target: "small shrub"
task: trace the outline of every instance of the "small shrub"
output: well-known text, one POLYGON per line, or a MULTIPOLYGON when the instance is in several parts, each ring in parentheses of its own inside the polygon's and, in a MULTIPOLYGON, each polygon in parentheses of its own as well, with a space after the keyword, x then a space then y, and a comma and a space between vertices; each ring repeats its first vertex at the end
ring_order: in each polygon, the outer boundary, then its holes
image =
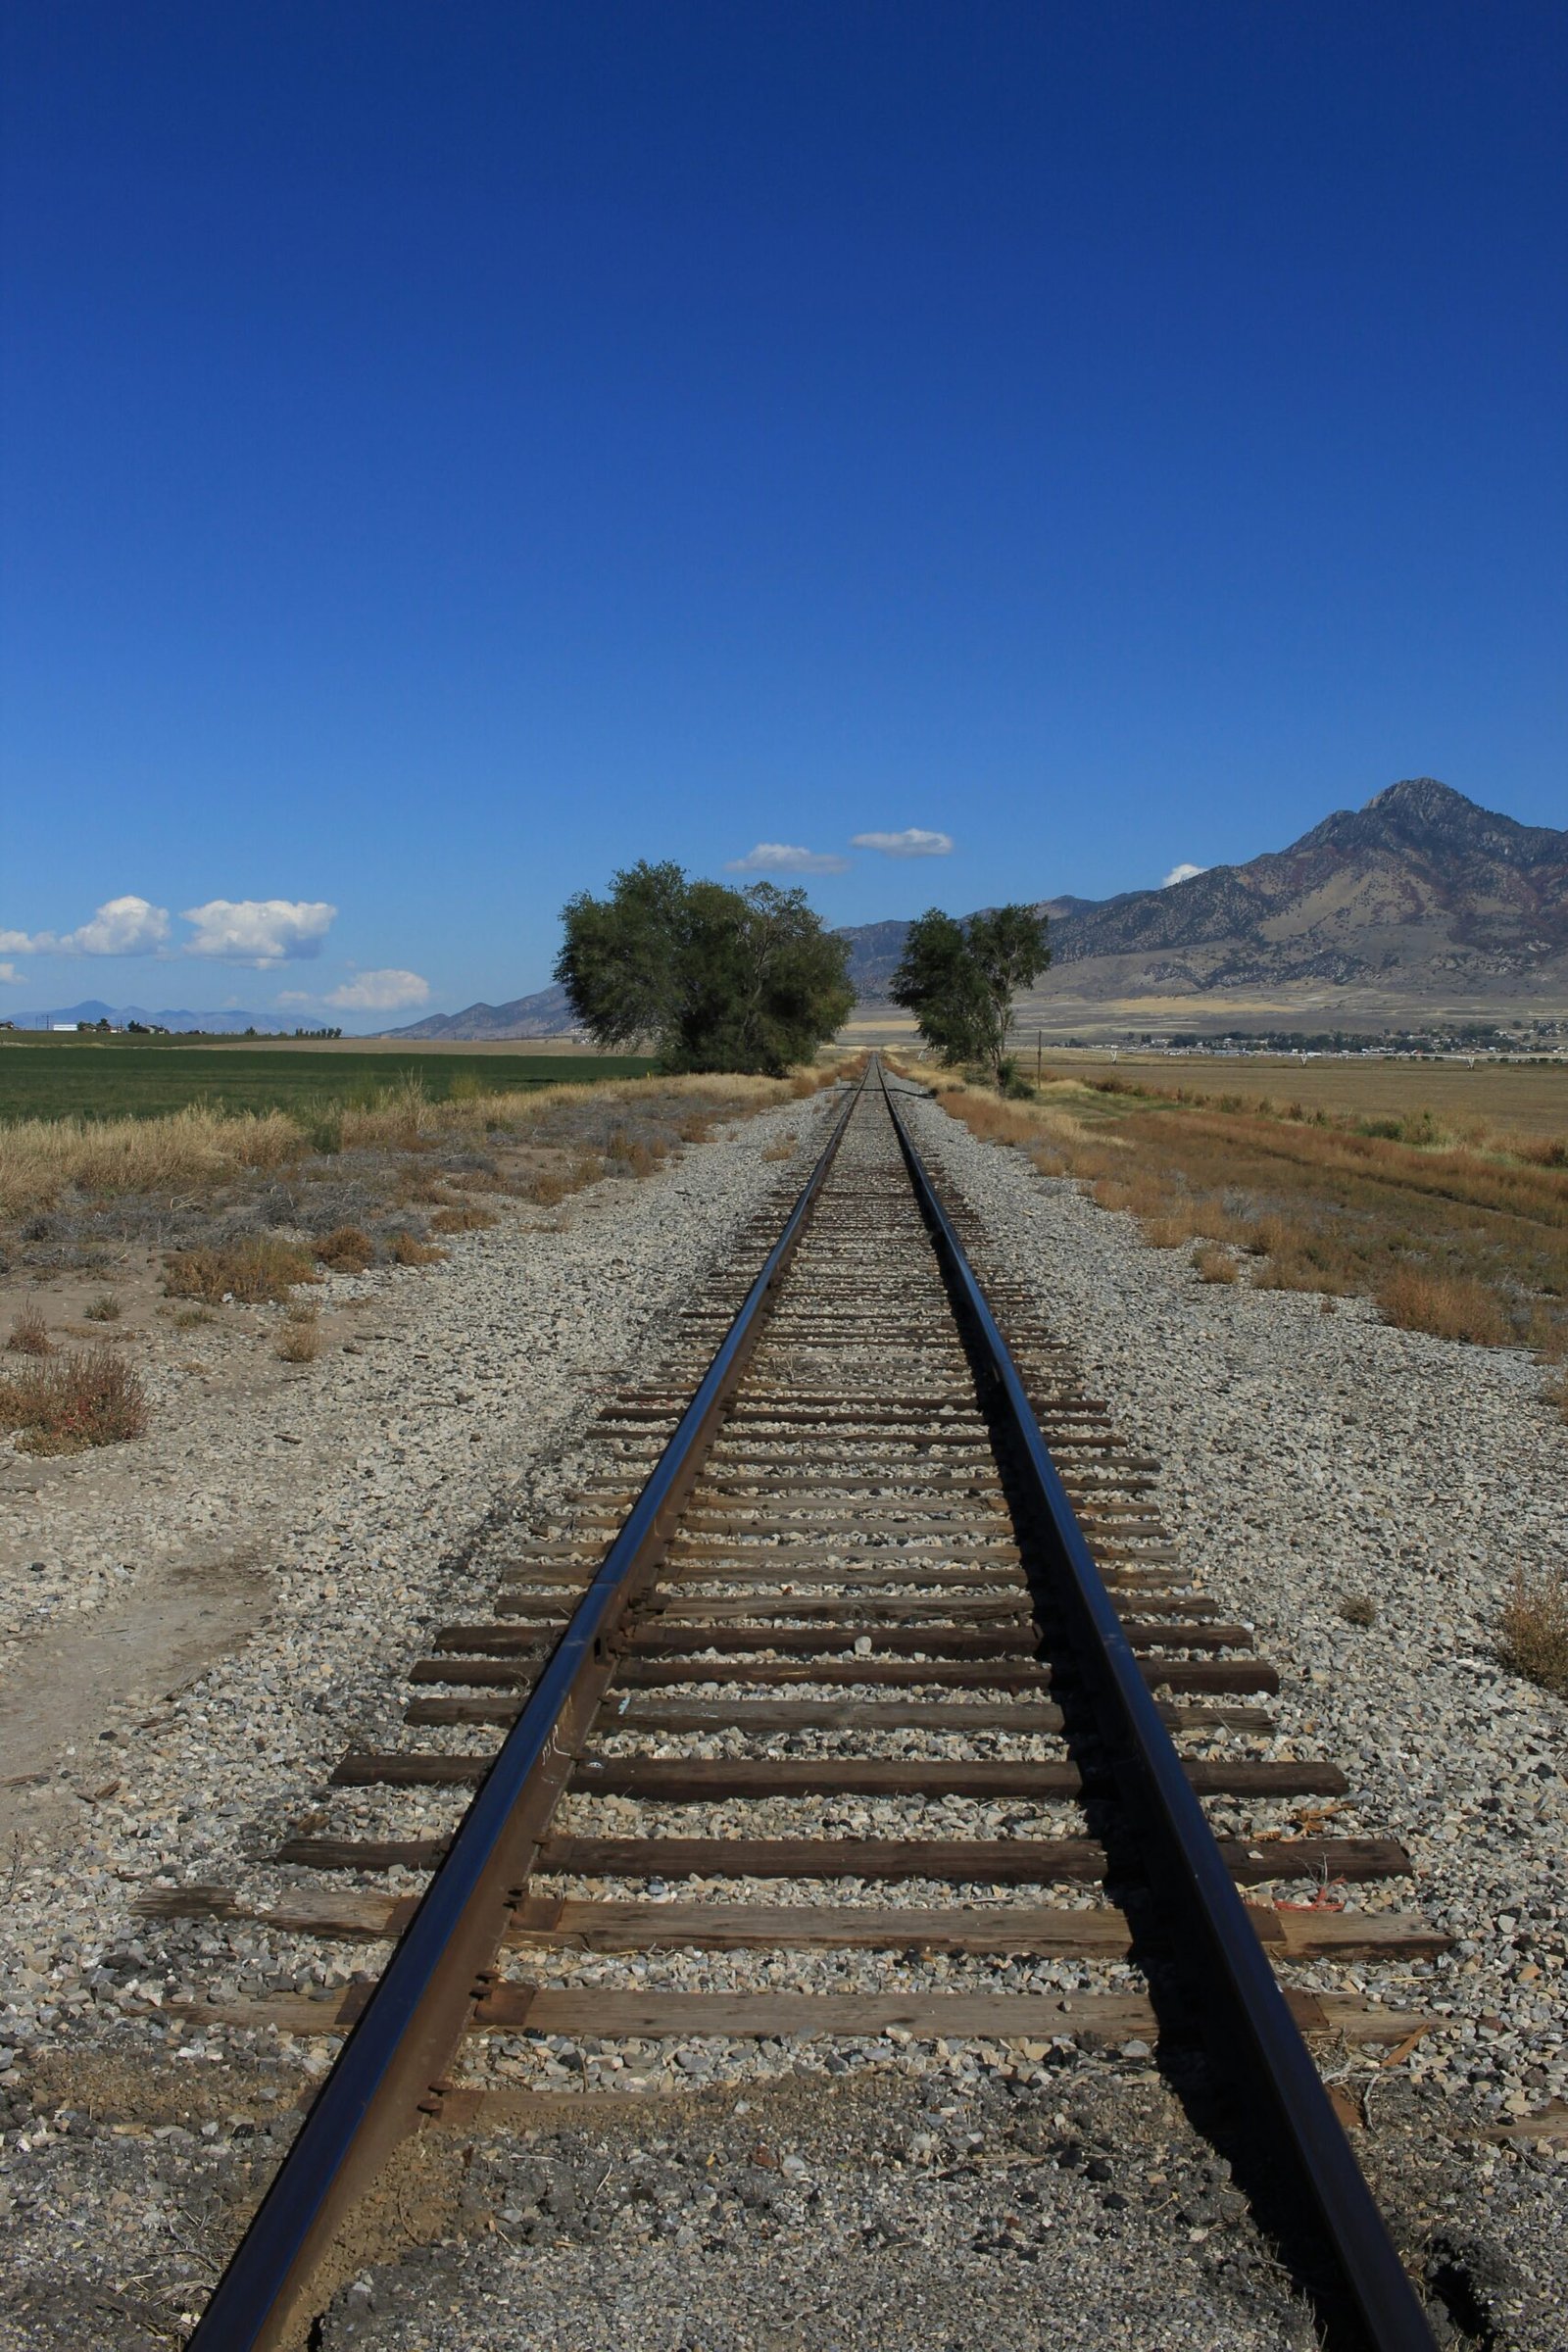
POLYGON ((11 1352, 35 1356, 45 1356, 54 1352, 53 1343, 49 1339, 46 1321, 40 1309, 35 1304, 22 1308, 14 1320, 7 1347, 11 1352))
POLYGON ((96 1322, 114 1322, 121 1318, 122 1311, 122 1302, 114 1292, 105 1292, 87 1303, 83 1310, 85 1319, 96 1322))
POLYGON ((174 1251, 166 1260, 165 1290, 169 1296, 194 1298, 215 1305, 229 1298, 244 1303, 283 1303, 295 1285, 320 1280, 311 1256, 302 1247, 269 1236, 252 1236, 234 1244, 174 1251))
POLYGON ((493 1227, 498 1221, 496 1213, 472 1201, 439 1208, 429 1220, 431 1232, 449 1235, 493 1227))
POLYGON ((1533 1583, 1521 1570, 1516 1576, 1503 1612, 1497 1656, 1508 1669, 1560 1697, 1568 1697, 1568 1578, 1561 1569, 1544 1574, 1539 1583, 1533 1583))
POLYGON ((1446 1339, 1485 1346, 1507 1345, 1513 1334, 1495 1294, 1473 1277, 1435 1272, 1410 1263, 1396 1266, 1382 1282, 1375 1297, 1384 1319, 1393 1325, 1446 1339))
POLYGON ((1367 1594, 1352 1594, 1342 1597, 1339 1605, 1339 1614, 1346 1623, 1358 1628, 1369 1628, 1376 1623, 1377 1609, 1374 1600, 1367 1594))
POLYGON ((376 1253, 374 1242, 359 1226, 345 1225, 334 1229, 316 1244, 316 1256, 331 1271, 352 1274, 361 1274, 374 1263, 376 1253))
POLYGON ((760 1155, 764 1162, 782 1162, 793 1157, 797 1149, 798 1139, 795 1133, 791 1131, 765 1147, 760 1155))
POLYGON ((100 1347, 0 1382, 0 1430, 22 1431, 24 1450, 46 1455, 70 1453, 141 1436, 147 1421, 145 1394, 137 1373, 111 1348, 100 1347))
POLYGON ((388 1254, 393 1263, 408 1267, 421 1266, 444 1260, 448 1254, 443 1249, 419 1239, 411 1232, 400 1230, 385 1238, 388 1254))
POLYGON ((216 1319, 209 1308, 197 1305, 178 1308, 173 1312, 172 1320, 176 1329, 187 1330, 213 1323, 216 1319))
MULTIPOLYGON (((703 1144, 710 1140, 712 1132, 712 1121, 700 1112, 690 1112, 682 1116, 677 1123, 676 1132, 681 1141, 690 1144, 703 1144)), ((799 1092, 798 1084, 791 1092, 799 1092)))
POLYGON ((624 1129, 617 1129, 611 1138, 607 1151, 610 1172, 642 1180, 654 1174, 662 1164, 667 1154, 664 1147, 659 1142, 649 1143, 628 1137, 624 1129))
POLYGON ((311 1151, 320 1155, 332 1156, 342 1152, 344 1137, 344 1115, 340 1105, 324 1105, 316 1109, 295 1113, 311 1151))
POLYGON ((1231 1252, 1210 1242, 1203 1242, 1193 1251, 1192 1262, 1200 1280, 1205 1283, 1234 1284, 1238 1278, 1236 1261, 1231 1252))
POLYGON ((291 1304, 276 1340, 276 1353, 284 1361, 294 1363, 313 1362, 320 1353, 321 1342, 318 1311, 313 1302, 291 1304))

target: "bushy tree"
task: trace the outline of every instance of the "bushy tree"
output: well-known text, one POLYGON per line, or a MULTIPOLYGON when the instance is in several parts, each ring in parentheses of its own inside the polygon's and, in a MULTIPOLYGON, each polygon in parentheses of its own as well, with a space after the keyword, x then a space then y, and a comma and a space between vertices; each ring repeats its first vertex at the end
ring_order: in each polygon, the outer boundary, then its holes
POLYGON ((564 941, 554 971, 578 1018, 601 1046, 652 1046, 663 1070, 778 1073, 812 1054, 846 1020, 855 1001, 846 973, 849 943, 826 932, 802 892, 760 883, 744 891, 687 877, 677 864, 641 862, 614 875, 608 899, 578 893, 564 908, 564 941))
POLYGON ((980 1062, 988 1068, 1000 1086, 1006 1073, 1005 1046, 1015 996, 1050 964, 1046 918, 1027 905, 1010 905, 959 921, 933 907, 911 925, 889 991, 893 1002, 913 1012, 922 1037, 950 1063, 980 1062))

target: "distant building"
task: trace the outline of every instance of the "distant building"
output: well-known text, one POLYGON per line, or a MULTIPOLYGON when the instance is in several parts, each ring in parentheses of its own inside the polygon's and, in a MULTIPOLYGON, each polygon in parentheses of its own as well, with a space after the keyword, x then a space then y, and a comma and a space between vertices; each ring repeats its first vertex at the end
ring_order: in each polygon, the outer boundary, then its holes
POLYGON ((56 1021, 49 1024, 52 1033, 76 1033, 85 1025, 75 1021, 56 1021))

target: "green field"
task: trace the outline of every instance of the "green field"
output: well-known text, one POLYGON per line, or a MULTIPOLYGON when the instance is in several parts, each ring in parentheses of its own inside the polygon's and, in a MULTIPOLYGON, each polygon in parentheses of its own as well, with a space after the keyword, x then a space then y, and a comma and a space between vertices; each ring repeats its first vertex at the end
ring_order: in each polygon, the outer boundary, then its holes
POLYGON ((647 1057, 551 1054, 357 1052, 334 1046, 313 1051, 308 1046, 261 1047, 248 1044, 184 1046, 170 1040, 29 1039, 9 1036, 0 1041, 0 1120, 75 1115, 91 1118, 161 1115, 197 1102, 229 1111, 318 1108, 326 1102, 369 1103, 384 1090, 416 1076, 432 1102, 447 1099, 454 1090, 499 1092, 645 1075, 653 1065, 647 1057))

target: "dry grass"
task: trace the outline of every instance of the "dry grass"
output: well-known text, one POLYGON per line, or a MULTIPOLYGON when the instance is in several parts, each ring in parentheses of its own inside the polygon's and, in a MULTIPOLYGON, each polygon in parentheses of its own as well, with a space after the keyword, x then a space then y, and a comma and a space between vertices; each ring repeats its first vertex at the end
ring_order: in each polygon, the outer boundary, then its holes
POLYGON ((444 1260, 449 1255, 446 1250, 422 1240, 407 1230, 392 1233, 387 1237, 386 1248, 391 1262, 404 1267, 420 1267, 444 1260))
POLYGON ((1537 1582, 1518 1572, 1503 1612, 1497 1655, 1505 1667, 1560 1697, 1568 1697, 1568 1575, 1559 1569, 1544 1573, 1537 1582))
POLYGON ((37 1454, 63 1454, 136 1438, 144 1433, 147 1417, 145 1395, 138 1375, 111 1348, 99 1347, 85 1353, 73 1353, 52 1364, 35 1366, 0 1382, 0 1430, 21 1431, 23 1449, 37 1454))
POLYGON ((798 1138, 795 1132, 791 1131, 763 1148, 760 1157, 766 1162, 780 1162, 789 1160, 794 1156, 798 1148, 798 1138))
POLYGON ((617 1129, 612 1136, 607 1147, 608 1173, 614 1175, 630 1177, 637 1180, 647 1179, 662 1167, 668 1151, 659 1142, 650 1143, 628 1137, 625 1129, 617 1129))
POLYGON ((83 1315, 86 1320, 96 1322, 114 1322, 121 1319, 122 1312, 122 1304, 116 1293, 109 1291, 101 1294, 84 1306, 83 1315))
POLYGON ((481 1230, 495 1226, 499 1221, 495 1212, 475 1202, 465 1202, 438 1208, 428 1221, 432 1232, 447 1235, 481 1230))
POLYGON ((1431 1271, 1411 1264, 1396 1266, 1377 1291, 1377 1304, 1386 1321, 1398 1327, 1445 1339, 1486 1346, 1503 1346, 1513 1337, 1495 1295, 1472 1277, 1431 1271))
POLYGON ((1368 1629, 1375 1624, 1377 1616, 1377 1605, 1370 1595, 1362 1593, 1343 1596, 1339 1604, 1339 1614, 1346 1623, 1357 1628, 1368 1629))
POLYGON ((172 1319, 174 1329, 188 1330, 212 1324, 216 1319, 210 1308, 198 1305, 180 1307, 172 1311, 172 1319))
POLYGON ((1238 1278, 1238 1268, 1236 1258, 1230 1251, 1211 1242, 1203 1242, 1193 1250, 1192 1262, 1200 1280, 1211 1284, 1234 1284, 1238 1278))
POLYGON ((227 1116, 196 1105, 161 1118, 91 1121, 76 1119, 22 1121, 0 1125, 0 1217, 17 1217, 53 1206, 70 1186, 91 1196, 179 1192, 215 1186, 246 1172, 271 1170, 299 1159, 305 1147, 300 1128, 283 1112, 227 1116))
MULTIPOLYGON (((1219 1096, 1108 1073, 1088 1079, 1052 1074, 1029 1103, 1000 1100, 942 1073, 935 1083, 945 1106, 984 1141, 1026 1149, 1041 1174, 1075 1178, 1101 1208, 1135 1215, 1148 1242, 1164 1249, 1204 1242, 1250 1255, 1256 1287, 1376 1298, 1390 1322, 1475 1344, 1527 1346, 1557 1361, 1568 1349, 1568 1142, 1410 1107, 1380 1117, 1368 1094, 1353 1114, 1232 1094, 1219 1096)), ((1202 1279, 1225 1281, 1220 1254, 1199 1251, 1193 1265, 1202 1279)))
POLYGON ((375 1262, 376 1251, 374 1243, 361 1227, 346 1225, 333 1229, 316 1244, 317 1258, 331 1271, 355 1275, 363 1273, 375 1262))
POLYGON ((285 1320, 276 1337, 276 1353, 282 1360, 292 1363, 312 1362, 319 1355, 322 1344, 318 1312, 314 1302, 297 1302, 289 1307, 285 1320))
POLYGON ((47 1323, 40 1309, 35 1304, 23 1307, 16 1315, 6 1346, 11 1352, 36 1356, 47 1356, 55 1351, 48 1335, 47 1323))
POLYGON ((313 1257, 305 1248, 270 1236, 254 1236, 233 1244, 175 1251, 166 1259, 165 1291, 170 1297, 194 1298, 212 1305, 232 1300, 244 1303, 285 1303, 295 1285, 319 1281, 313 1257))
POLYGON ((536 1172, 526 1183, 525 1199, 538 1205, 551 1207, 599 1181, 604 1169, 597 1159, 579 1158, 567 1165, 544 1168, 536 1172))
POLYGON ((585 1104, 666 1110, 677 1100, 695 1126, 690 1140, 700 1140, 712 1116, 741 1116, 812 1095, 836 1074, 830 1069, 780 1080, 722 1074, 622 1080, 484 1093, 462 1087, 450 1102, 429 1101, 416 1074, 384 1089, 370 1104, 321 1104, 297 1117, 283 1111, 230 1115, 199 1104, 154 1118, 25 1120, 0 1125, 0 1221, 52 1209, 72 1189, 93 1199, 138 1194, 178 1196, 210 1191, 245 1176, 294 1165, 310 1152, 362 1150, 425 1151, 440 1139, 475 1139, 494 1129, 526 1137, 556 1111, 585 1104))

